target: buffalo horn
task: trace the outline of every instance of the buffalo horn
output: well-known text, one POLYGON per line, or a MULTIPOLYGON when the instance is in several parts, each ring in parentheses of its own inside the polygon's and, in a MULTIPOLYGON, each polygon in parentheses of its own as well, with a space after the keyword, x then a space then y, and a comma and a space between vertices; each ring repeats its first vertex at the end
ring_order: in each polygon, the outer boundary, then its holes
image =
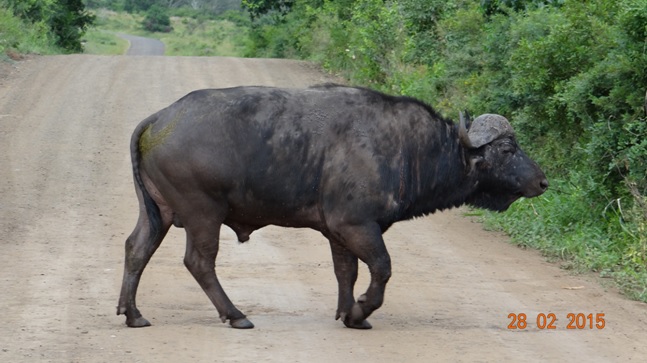
POLYGON ((460 121, 459 126, 459 139, 462 145, 467 148, 473 148, 472 144, 469 138, 468 133, 467 127, 466 124, 470 121, 466 121, 466 117, 465 114, 467 114, 467 118, 469 118, 469 114, 465 113, 459 111, 459 117, 460 121))
POLYGON ((495 114, 483 114, 474 119, 468 131, 466 131, 464 119, 461 112, 461 118, 459 128, 459 137, 461 142, 465 147, 472 148, 478 148, 495 140, 501 137, 508 136, 514 137, 514 132, 508 120, 503 116, 495 114))

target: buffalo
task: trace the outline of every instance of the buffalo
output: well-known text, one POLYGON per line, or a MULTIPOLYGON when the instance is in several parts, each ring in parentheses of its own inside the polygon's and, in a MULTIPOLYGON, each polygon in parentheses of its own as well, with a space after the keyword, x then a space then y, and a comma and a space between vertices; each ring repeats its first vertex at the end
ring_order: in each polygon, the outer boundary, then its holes
POLYGON ((241 242, 247 241, 253 231, 268 225, 311 228, 320 232, 329 240, 339 292, 336 316, 349 328, 367 329, 372 327, 365 319, 383 304, 386 285, 391 275, 391 261, 381 235, 394 223, 465 204, 502 212, 518 199, 539 196, 548 188, 548 181, 539 166, 524 153, 517 143, 513 129, 505 117, 487 113, 472 120, 461 112, 458 125, 442 117, 428 105, 413 98, 392 96, 368 89, 328 84, 305 89, 286 89, 266 87, 243 87, 195 91, 142 121, 133 132, 130 148, 136 193, 139 201, 139 220, 125 244, 125 267, 117 314, 125 314, 128 327, 141 327, 151 325, 136 308, 135 297, 142 272, 172 225, 185 229, 187 238, 184 263, 215 306, 223 323, 228 321, 233 328, 252 328, 253 324, 232 303, 219 283, 215 270, 221 224, 231 227, 241 242), (371 281, 367 291, 355 300, 354 291, 359 259, 369 267, 371 281))

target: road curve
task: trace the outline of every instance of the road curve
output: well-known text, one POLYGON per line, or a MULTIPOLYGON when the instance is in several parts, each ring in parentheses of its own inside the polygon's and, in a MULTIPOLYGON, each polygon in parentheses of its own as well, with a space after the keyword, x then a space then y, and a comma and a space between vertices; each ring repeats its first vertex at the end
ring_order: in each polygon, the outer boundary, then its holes
POLYGON ((117 35, 129 42, 129 47, 126 52, 126 55, 147 56, 163 56, 165 52, 165 47, 164 43, 159 40, 151 38, 136 36, 121 33, 117 35))
MULTIPOLYGON (((369 318, 375 329, 366 332, 348 329, 334 319, 338 293, 328 246, 323 236, 310 230, 269 227, 255 232, 248 243, 239 244, 234 233, 224 227, 217 264, 222 284, 238 307, 256 324, 256 329, 240 331, 221 323, 215 309, 183 265, 184 232, 173 228, 145 270, 138 293, 138 306, 154 326, 141 329, 126 328, 124 317, 115 315, 123 268, 124 242, 137 221, 138 207, 132 180, 129 150, 130 135, 139 121, 195 89, 242 85, 307 86, 332 80, 307 63, 287 60, 206 57, 108 56, 71 55, 40 57, 18 63, 7 78, 0 79, 0 328, 0 362, 468 362, 552 362, 563 361, 608 362, 644 361, 647 356, 647 305, 626 299, 587 276, 573 276, 534 252, 515 248, 502 234, 487 232, 455 210, 394 225, 384 237, 393 261, 393 275, 386 290, 385 304, 369 318), (582 317, 574 329, 568 329, 570 313, 582 317), (523 313, 527 324, 511 323, 523 313), (536 323, 543 316, 549 320, 543 328, 536 323), (595 319, 604 318, 604 328, 597 328, 595 319), (593 328, 583 321, 592 313, 593 328)), ((356 295, 366 290, 368 273, 362 264, 356 295)))

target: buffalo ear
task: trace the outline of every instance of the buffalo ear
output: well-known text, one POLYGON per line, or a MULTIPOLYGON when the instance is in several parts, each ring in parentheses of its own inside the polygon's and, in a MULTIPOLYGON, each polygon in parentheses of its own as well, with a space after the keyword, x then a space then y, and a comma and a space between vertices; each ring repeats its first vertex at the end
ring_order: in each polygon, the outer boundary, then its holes
POLYGON ((473 155, 469 157, 469 171, 470 173, 476 170, 476 169, 480 164, 484 162, 485 158, 483 156, 479 155, 473 155))

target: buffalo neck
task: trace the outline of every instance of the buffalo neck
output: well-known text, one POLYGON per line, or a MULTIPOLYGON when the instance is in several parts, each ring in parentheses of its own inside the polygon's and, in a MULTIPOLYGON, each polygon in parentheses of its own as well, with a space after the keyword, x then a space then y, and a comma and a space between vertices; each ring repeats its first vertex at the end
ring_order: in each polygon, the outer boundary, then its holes
POLYGON ((404 199, 407 205, 403 211, 402 219, 408 219, 432 213, 436 211, 457 207, 464 204, 469 195, 475 190, 475 183, 470 176, 466 155, 466 151, 459 141, 457 128, 452 124, 445 124, 440 132, 435 132, 420 145, 417 152, 409 155, 410 162, 408 188, 408 192, 404 199))

